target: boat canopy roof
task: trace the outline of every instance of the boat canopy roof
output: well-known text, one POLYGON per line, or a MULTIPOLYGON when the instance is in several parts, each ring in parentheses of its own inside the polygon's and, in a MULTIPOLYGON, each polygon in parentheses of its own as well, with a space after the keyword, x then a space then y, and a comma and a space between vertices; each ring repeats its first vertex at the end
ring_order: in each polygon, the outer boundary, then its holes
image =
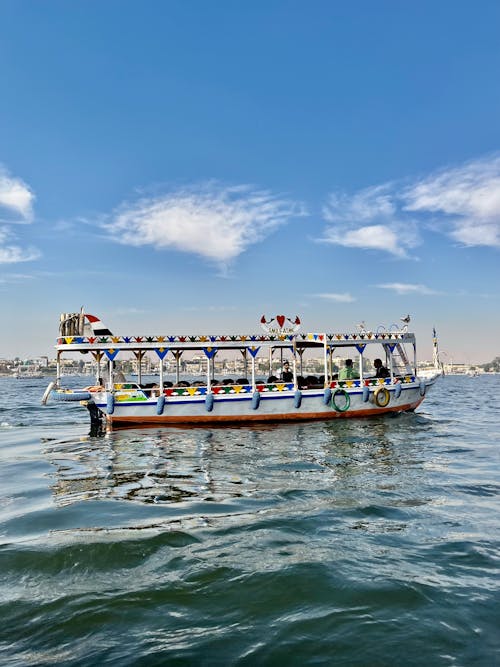
POLYGON ((57 340, 56 350, 61 351, 104 351, 108 353, 128 350, 132 352, 153 350, 163 357, 169 350, 199 350, 211 354, 221 349, 249 350, 254 357, 261 347, 272 348, 292 348, 300 350, 321 347, 325 348, 356 347, 361 354, 367 345, 375 343, 392 346, 403 343, 415 343, 415 335, 407 332, 409 316, 403 319, 405 326, 399 330, 396 324, 388 328, 380 327, 374 332, 368 330, 361 324, 357 333, 328 333, 324 332, 304 333, 299 331, 301 323, 298 316, 292 319, 282 315, 278 315, 268 320, 263 315, 260 321, 264 332, 259 334, 195 335, 125 336, 113 334, 98 317, 84 312, 83 307, 79 313, 62 313, 60 319, 60 336, 57 340))
POLYGON ((357 347, 361 353, 366 345, 375 344, 388 344, 415 343, 415 334, 401 331, 384 331, 377 333, 302 333, 267 335, 259 334, 237 335, 175 335, 153 336, 62 336, 57 339, 56 350, 63 351, 128 350, 132 351, 143 350, 204 350, 208 348, 223 349, 254 349, 259 347, 286 348, 294 347, 300 349, 319 347, 335 348, 340 347, 357 347))

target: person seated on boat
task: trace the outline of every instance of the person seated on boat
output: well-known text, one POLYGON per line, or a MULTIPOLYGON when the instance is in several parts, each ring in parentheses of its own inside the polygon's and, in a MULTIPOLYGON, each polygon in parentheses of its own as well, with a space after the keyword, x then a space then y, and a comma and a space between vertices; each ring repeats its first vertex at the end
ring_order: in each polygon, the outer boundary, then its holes
POLYGON ((273 375, 270 375, 267 379, 267 383, 270 384, 271 384, 275 383, 279 381, 277 377, 273 375))
POLYGON ((383 367, 382 360, 378 358, 374 360, 374 366, 376 370, 376 376, 374 377, 381 378, 385 378, 390 377, 390 372, 384 365, 383 367))
POLYGON ((338 378, 340 381, 345 380, 356 379, 359 377, 354 369, 353 364, 353 359, 345 359, 345 366, 340 370, 338 374, 338 378))
POLYGON ((283 368, 281 376, 283 382, 293 382, 293 374, 290 369, 289 361, 285 361, 283 365, 283 368))
POLYGON ((233 384, 234 380, 230 378, 227 378, 223 379, 222 383, 224 386, 228 386, 233 384))

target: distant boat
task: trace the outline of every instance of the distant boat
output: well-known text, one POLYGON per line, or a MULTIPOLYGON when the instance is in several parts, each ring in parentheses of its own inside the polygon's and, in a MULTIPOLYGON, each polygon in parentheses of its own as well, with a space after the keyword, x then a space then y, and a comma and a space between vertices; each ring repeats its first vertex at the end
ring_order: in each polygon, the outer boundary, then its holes
POLYGON ((23 367, 17 367, 15 371, 13 372, 13 376, 17 379, 39 379, 44 377, 43 373, 39 369, 30 367, 26 367, 26 369, 23 367))
POLYGON ((418 375, 421 378, 428 380, 436 379, 436 378, 445 374, 443 365, 440 360, 438 342, 437 334, 435 328, 433 328, 433 366, 429 368, 421 369, 419 370, 418 375))
POLYGON ((101 364, 108 367, 106 386, 101 383, 75 390, 61 384, 61 361, 56 381, 48 385, 42 400, 75 401, 87 405, 92 420, 101 419, 111 426, 142 424, 214 424, 271 422, 280 423, 303 420, 331 420, 412 411, 419 406, 437 378, 421 378, 416 369, 415 335, 407 331, 408 322, 401 328, 380 331, 299 333, 300 320, 278 315, 267 321, 264 315, 260 322, 265 332, 244 335, 122 336, 112 334, 99 319, 83 313, 62 315, 60 333, 56 346, 57 355, 91 352, 97 362, 97 377, 102 379, 101 364), (119 354, 134 355, 140 365, 145 354, 155 355, 159 362, 159 372, 154 382, 144 382, 140 374, 136 381, 121 380, 115 368, 115 359, 119 354), (239 352, 245 360, 245 371, 239 379, 214 378, 214 357, 219 351, 239 352), (190 377, 180 378, 180 356, 186 351, 204 356, 204 380, 193 382, 190 377), (302 377, 301 360, 305 350, 320 352, 323 358, 321 375, 302 377), (381 373, 365 373, 364 368, 365 352, 384 359, 381 373), (272 374, 272 357, 276 352, 283 363, 284 355, 289 357, 289 370, 283 371, 281 379, 272 374), (351 360, 349 376, 333 367, 333 355, 341 351, 351 360), (175 383, 165 380, 164 359, 168 353, 175 358, 177 369, 175 383), (256 374, 258 357, 269 362, 269 378, 258 380, 256 374), (353 357, 359 370, 354 370, 353 357))

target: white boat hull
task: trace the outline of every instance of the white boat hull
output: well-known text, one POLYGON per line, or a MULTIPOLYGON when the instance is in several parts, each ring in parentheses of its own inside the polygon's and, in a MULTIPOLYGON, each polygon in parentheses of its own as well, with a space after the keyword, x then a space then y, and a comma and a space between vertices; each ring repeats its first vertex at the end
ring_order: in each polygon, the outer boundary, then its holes
POLYGON ((208 424, 258 422, 277 422, 311 420, 328 420, 342 418, 350 418, 402 412, 414 410, 423 400, 426 392, 433 382, 413 381, 397 389, 397 385, 383 384, 369 387, 368 391, 361 386, 353 387, 333 386, 327 401, 323 390, 310 389, 297 392, 285 389, 278 392, 261 392, 257 406, 253 393, 217 394, 207 401, 207 395, 167 396, 162 406, 157 397, 128 401, 126 396, 115 393, 112 401, 107 400, 112 396, 105 393, 96 394, 93 400, 110 425, 157 424, 208 424), (375 399, 375 390, 382 385, 390 397, 387 405, 379 406, 375 399), (332 403, 332 396, 337 389, 339 409, 332 403))

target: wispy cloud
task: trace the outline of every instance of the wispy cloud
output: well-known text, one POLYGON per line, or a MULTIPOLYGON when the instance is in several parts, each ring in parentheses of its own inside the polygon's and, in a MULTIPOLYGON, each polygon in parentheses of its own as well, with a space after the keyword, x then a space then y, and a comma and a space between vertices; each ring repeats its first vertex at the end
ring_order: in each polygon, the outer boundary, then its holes
POLYGON ((439 292, 421 284, 417 284, 401 283, 396 282, 392 283, 379 284, 375 287, 388 290, 391 290, 401 295, 412 294, 431 295, 435 295, 439 294, 439 292))
POLYGON ((0 284, 13 284, 25 282, 34 279, 34 275, 20 274, 7 274, 3 275, 0 275, 0 284))
POLYGON ((10 244, 9 239, 12 236, 8 228, 0 228, 0 264, 8 264, 31 261, 40 257, 40 253, 37 249, 32 247, 26 248, 22 248, 17 245, 10 244))
POLYGON ((406 215, 406 219, 400 218, 397 203, 394 196, 392 183, 379 186, 364 189, 351 196, 344 194, 331 194, 323 210, 323 217, 329 223, 321 240, 328 243, 349 247, 384 251, 400 258, 409 257, 408 251, 421 243, 415 224, 406 215))
POLYGON ((23 262, 32 261, 39 258, 42 254, 35 248, 23 248, 16 246, 7 246, 1 247, 0 245, 0 264, 6 264, 23 262))
POLYGON ((3 222, 31 222, 33 218, 33 205, 35 197, 29 186, 24 183, 21 179, 12 177, 4 167, 0 164, 0 215, 2 215, 3 222), (6 219, 3 218, 7 215, 6 219))
POLYGON ((11 176, 5 168, 0 163, 0 222, 4 224, 0 229, 0 264, 10 264, 31 261, 40 257, 40 252, 34 247, 22 248, 16 242, 16 237, 11 227, 17 223, 31 223, 33 219, 33 204, 35 197, 30 188, 20 179, 11 176))
POLYGON ((411 183, 393 182, 367 188, 350 195, 335 193, 330 195, 322 211, 327 224, 322 241, 347 247, 384 251, 396 257, 405 258, 411 257, 411 251, 422 243, 421 228, 428 227, 445 234, 467 246, 485 246, 500 247, 500 155, 492 155, 454 167, 442 169, 411 183))
POLYGON ((123 205, 104 226, 113 239, 123 244, 135 246, 149 245, 159 249, 172 249, 195 254, 223 266, 228 264, 252 245, 262 240, 293 217, 304 215, 304 208, 301 204, 278 196, 266 190, 259 190, 247 185, 227 187, 212 182, 195 188, 187 188, 152 198, 142 198, 135 203, 123 205))
POLYGON ((459 167, 442 170, 408 187, 402 194, 405 210, 418 213, 441 215, 444 229, 456 240, 468 246, 489 246, 500 247, 500 156, 496 155, 466 163, 459 167))
POLYGON ((354 302, 356 299, 349 293, 319 293, 311 295, 316 298, 319 298, 324 300, 337 302, 346 303, 354 302))

